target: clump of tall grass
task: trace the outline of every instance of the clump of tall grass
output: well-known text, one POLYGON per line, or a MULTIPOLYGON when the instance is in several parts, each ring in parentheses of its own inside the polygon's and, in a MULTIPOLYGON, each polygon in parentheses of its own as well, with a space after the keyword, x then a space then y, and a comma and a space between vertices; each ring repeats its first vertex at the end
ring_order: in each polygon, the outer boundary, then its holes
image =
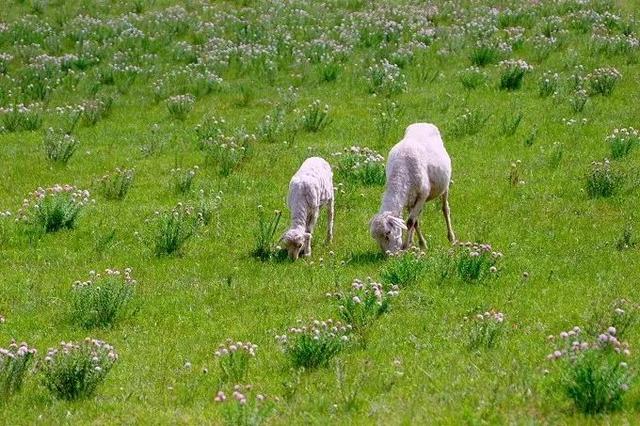
POLYGON ((225 425, 234 426, 258 426, 264 424, 269 416, 274 412, 274 404, 272 400, 264 395, 256 392, 252 385, 235 385, 232 392, 225 392, 221 390, 216 393, 214 400, 221 408, 225 425))
POLYGON ((638 243, 637 239, 634 235, 632 228, 627 226, 623 229, 622 233, 616 242, 616 249, 619 251, 630 249, 637 247, 638 243))
POLYGON ((376 151, 366 147, 353 146, 349 148, 345 148, 342 152, 337 152, 332 154, 338 161, 336 169, 337 175, 344 179, 366 185, 384 185, 385 181, 385 169, 384 158, 376 151))
POLYGON ((47 159, 57 163, 66 164, 76 151, 79 146, 79 140, 72 135, 65 132, 61 129, 48 128, 43 137, 43 148, 47 159))
POLYGON ((206 157, 206 161, 217 166, 219 175, 224 177, 228 176, 250 155, 252 144, 255 140, 255 135, 246 133, 243 128, 239 128, 230 136, 222 135, 215 139, 207 139, 201 142, 206 157))
POLYGON ((132 186, 135 174, 134 170, 130 169, 117 167, 113 172, 107 173, 97 180, 98 191, 104 197, 109 200, 123 200, 126 196, 132 186))
POLYGON ((219 235, 222 230, 220 229, 222 225, 220 215, 222 204, 222 198, 223 194, 222 191, 218 191, 215 195, 211 194, 206 194, 202 188, 198 193, 198 196, 195 205, 195 212, 199 221, 205 226, 209 225, 214 219, 216 222, 217 234, 219 235))
POLYGON ((222 382, 238 383, 244 381, 246 378, 251 360, 255 357, 258 346, 249 342, 234 341, 231 339, 227 339, 224 344, 220 344, 214 355, 218 360, 222 382))
MULTIPOLYGON (((21 389, 25 377, 30 368, 36 353, 35 349, 30 347, 24 342, 18 345, 14 340, 7 348, 0 348, 0 405, 21 389)), ((0 319, 5 320, 1 315, 0 319)))
POLYGON ((493 42, 478 41, 472 48, 469 57, 472 65, 479 67, 484 67, 488 65, 496 63, 504 57, 505 53, 511 50, 509 46, 497 44, 493 42))
POLYGON ((366 78, 369 93, 387 96, 391 96, 405 92, 407 88, 407 82, 405 76, 403 75, 399 66, 384 59, 382 61, 371 66, 367 70, 366 78))
POLYGON ((487 276, 498 273, 497 263, 504 255, 500 252, 494 251, 491 246, 487 244, 468 242, 458 242, 455 248, 452 249, 451 256, 452 266, 455 272, 464 282, 476 282, 482 280, 487 276))
POLYGON ((618 339, 624 338, 628 332, 633 331, 640 322, 640 305, 626 299, 617 299, 606 306, 604 310, 600 309, 594 311, 587 331, 591 334, 597 335, 602 330, 611 326, 616 329, 616 335, 618 339))
POLYGON ((509 59, 499 63, 501 70, 499 88, 503 90, 513 91, 521 88, 525 75, 533 69, 533 67, 523 60, 514 60, 509 59))
POLYGON ((402 112, 400 105, 394 101, 387 100, 378 104, 376 109, 374 112, 374 120, 376 129, 378 136, 378 140, 381 142, 386 142, 394 129, 398 126, 402 112))
POLYGON ((451 127, 451 131, 452 135, 458 137, 471 136, 480 132, 484 127, 489 118, 489 116, 473 110, 466 109, 464 113, 456 117, 451 127))
POLYGON ((640 132, 632 127, 627 128, 614 129, 612 133, 606 138, 606 142, 610 145, 612 159, 619 159, 628 155, 636 146, 640 145, 640 132))
POLYGON ((327 61, 318 65, 319 71, 319 77, 322 82, 329 83, 337 80, 342 71, 342 65, 338 61, 332 60, 327 61))
POLYGON ((171 169, 170 174, 171 174, 172 186, 175 191, 180 194, 188 193, 192 190, 194 181, 199 169, 197 165, 192 168, 185 169, 177 168, 171 169))
POLYGON ((546 97, 557 94, 559 89, 560 83, 560 78, 558 73, 548 72, 550 71, 545 71, 538 81, 538 93, 540 97, 546 97))
POLYGON ((582 112, 584 109, 588 100, 588 94, 586 90, 581 88, 574 91, 569 97, 569 102, 572 109, 575 113, 582 112))
POLYGON ((195 97, 190 94, 185 94, 183 95, 178 95, 169 97, 166 102, 167 108, 171 117, 180 120, 184 120, 187 116, 192 110, 195 104, 195 97))
POLYGON ((362 337, 365 333, 366 329, 380 316, 387 312, 390 308, 390 299, 398 295, 399 291, 397 285, 391 286, 389 290, 385 290, 383 284, 374 282, 369 278, 366 283, 358 279, 354 279, 348 291, 343 291, 326 294, 337 302, 340 319, 346 323, 351 325, 354 332, 362 337))
POLYGON ((286 110, 282 105, 278 105, 271 113, 267 114, 259 125, 257 131, 257 139, 268 143, 283 142, 291 145, 294 141, 299 129, 298 123, 292 122, 288 122, 286 119, 286 110))
POLYGON ((330 107, 326 104, 322 107, 320 100, 315 100, 305 108, 301 113, 300 121, 302 127, 305 131, 315 133, 320 131, 327 127, 332 121, 329 115, 330 107))
POLYGON ((278 210, 274 211, 274 214, 272 218, 268 218, 263 206, 259 205, 257 208, 257 226, 254 234, 255 240, 255 246, 252 255, 257 258, 264 261, 270 259, 276 254, 275 239, 276 232, 282 216, 282 212, 278 210))
POLYGON ((55 114, 58 116, 62 124, 62 131, 66 134, 71 134, 80 120, 84 112, 84 107, 81 105, 67 105, 65 106, 61 106, 54 109, 55 114))
POLYGON ((137 234, 153 251, 156 256, 160 256, 180 254, 183 250, 185 245, 195 234, 200 223, 197 215, 193 207, 179 203, 171 210, 156 211, 154 215, 150 218, 145 220, 145 227, 142 233, 137 234))
POLYGON ((82 106, 83 107, 82 120, 85 125, 89 126, 93 126, 110 114, 114 100, 113 96, 103 96, 98 98, 85 101, 82 106))
POLYGON ((597 161, 592 162, 590 170, 586 177, 586 189, 587 195, 591 198, 605 197, 610 197, 616 194, 621 187, 624 181, 624 176, 611 167, 611 164, 607 158, 603 162, 597 161))
POLYGON ((352 328, 351 325, 329 319, 324 321, 313 320, 307 324, 300 322, 297 327, 290 328, 287 333, 276 337, 276 339, 281 346, 283 351, 295 368, 313 369, 327 366, 330 360, 338 354, 347 344, 350 340, 350 336, 352 328))
POLYGON ((13 222, 13 216, 11 212, 7 210, 8 211, 0 211, 0 248, 9 238, 10 232, 9 223, 13 222))
POLYGON ((516 132, 520 125, 525 115, 520 111, 514 113, 510 113, 505 116, 501 122, 501 133, 506 136, 513 136, 516 132))
POLYGON ((592 73, 588 74, 585 78, 589 88, 589 95, 595 95, 610 96, 618 82, 622 78, 622 74, 615 68, 611 67, 596 68, 592 73))
POLYGON ((42 124, 42 112, 39 104, 26 105, 21 104, 5 107, 0 107, 0 116, 2 119, 3 128, 8 132, 14 132, 24 130, 28 131, 40 128, 42 124))
POLYGON ((72 320, 85 328, 104 327, 112 326, 129 309, 136 290, 137 282, 132 278, 131 268, 127 268, 123 271, 107 269, 102 273, 90 272, 88 281, 77 281, 73 284, 72 295, 72 320))
POLYGON ((168 142, 170 137, 163 132, 162 133, 160 127, 157 123, 151 125, 148 133, 145 133, 142 138, 143 142, 139 149, 143 157, 149 157, 160 153, 168 142))
POLYGON ((503 313, 494 310, 483 312, 471 317, 465 317, 465 321, 468 331, 468 344, 471 349, 476 349, 481 347, 487 349, 493 349, 499 342, 500 337, 504 334, 505 324, 505 317, 503 313))
POLYGON ((627 362, 631 353, 628 344, 619 340, 616 327, 610 326, 594 339, 584 335, 580 327, 575 327, 571 330, 561 332, 559 336, 550 336, 550 340, 555 343, 555 350, 546 357, 553 363, 556 381, 553 383, 560 388, 567 397, 571 399, 577 409, 586 414, 593 415, 617 410, 621 407, 624 396, 628 391, 633 379, 634 375, 627 362))
POLYGON ((463 70, 458 73, 458 77, 463 87, 467 90, 472 90, 477 88, 486 84, 488 77, 486 73, 481 69, 477 66, 472 66, 463 70))
POLYGON ((199 149, 205 149, 210 142, 211 141, 216 141, 223 137, 226 131, 227 127, 226 121, 221 117, 215 115, 209 114, 195 127, 195 132, 197 144, 199 149))
POLYGON ((76 400, 92 396, 103 381, 118 359, 118 355, 112 346, 102 341, 88 338, 79 342, 62 342, 58 348, 50 348, 41 367, 44 386, 57 398, 64 400, 76 400))
POLYGON ((396 285, 401 288, 416 284, 424 275, 428 269, 425 253, 417 248, 413 248, 409 250, 391 254, 388 264, 384 267, 381 273, 382 281, 390 285, 396 285))
POLYGON ((78 217, 83 208, 91 202, 89 190, 81 190, 71 185, 61 185, 57 184, 48 188, 38 188, 33 192, 28 194, 17 214, 18 221, 27 225, 35 228, 44 232, 55 232, 64 229, 70 229, 74 228, 78 217))

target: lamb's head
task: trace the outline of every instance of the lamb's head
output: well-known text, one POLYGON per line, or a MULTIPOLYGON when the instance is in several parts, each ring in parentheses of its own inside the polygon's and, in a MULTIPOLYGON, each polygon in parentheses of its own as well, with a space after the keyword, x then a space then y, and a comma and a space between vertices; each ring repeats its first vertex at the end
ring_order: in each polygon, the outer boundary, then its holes
POLYGON ((394 253, 398 251, 402 248, 402 236, 403 230, 408 230, 403 220, 395 216, 390 212, 383 212, 375 215, 370 222, 370 232, 372 236, 378 243, 382 251, 394 253))
POLYGON ((297 260, 300 255, 305 253, 305 248, 310 244, 311 234, 306 232, 302 229, 288 229, 283 235, 280 240, 282 245, 288 252, 289 257, 294 260, 297 260))

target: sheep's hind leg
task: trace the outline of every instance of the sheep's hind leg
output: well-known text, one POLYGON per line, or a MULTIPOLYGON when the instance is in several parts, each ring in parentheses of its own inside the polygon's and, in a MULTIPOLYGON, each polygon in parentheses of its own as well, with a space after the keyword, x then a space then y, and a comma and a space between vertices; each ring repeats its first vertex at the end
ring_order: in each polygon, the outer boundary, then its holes
POLYGON ((441 196, 442 202, 442 210, 446 224, 447 228, 447 235, 449 242, 453 244, 456 240, 454 232, 452 228, 450 213, 450 209, 448 201, 448 192, 446 192, 441 196))

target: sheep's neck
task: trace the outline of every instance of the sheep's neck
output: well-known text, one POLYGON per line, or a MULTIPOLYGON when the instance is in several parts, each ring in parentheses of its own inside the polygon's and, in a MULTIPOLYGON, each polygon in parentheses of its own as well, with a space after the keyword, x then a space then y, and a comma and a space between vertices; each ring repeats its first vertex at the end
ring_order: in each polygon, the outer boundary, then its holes
POLYGON ((306 206, 299 204, 292 209, 291 214, 291 229, 306 229, 307 224, 307 220, 308 214, 306 206))
POLYGON ((408 189, 402 183, 395 184, 394 180, 390 179, 387 183, 387 189, 384 195, 380 212, 390 212, 397 217, 402 217, 402 213, 404 208, 407 203, 408 195, 408 189))

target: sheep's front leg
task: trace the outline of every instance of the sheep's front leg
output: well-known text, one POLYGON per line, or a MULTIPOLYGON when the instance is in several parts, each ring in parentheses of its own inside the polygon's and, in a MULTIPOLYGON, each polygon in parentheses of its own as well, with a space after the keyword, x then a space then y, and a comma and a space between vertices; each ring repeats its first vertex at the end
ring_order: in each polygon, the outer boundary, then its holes
POLYGON ((327 209, 328 222, 327 227, 327 243, 331 243, 333 238, 333 226, 334 218, 335 210, 334 212, 335 205, 333 197, 329 202, 327 209))
POLYGON ((310 214, 307 222, 306 231, 309 235, 305 242, 306 242, 304 250, 304 256, 311 256, 311 236, 315 227, 316 226, 319 214, 319 208, 315 207, 310 214))
POLYGON ((410 210, 409 215, 407 222, 407 237, 403 247, 404 251, 409 248, 413 245, 413 234, 417 227, 418 219, 420 215, 423 206, 426 200, 426 197, 419 197, 414 205, 410 210))
POLYGON ((427 247, 426 240, 423 235, 419 226, 419 221, 416 220, 415 226, 414 227, 418 236, 419 242, 419 244, 422 249, 426 249, 427 247))
POLYGON ((407 233, 406 238, 401 249, 406 250, 412 246, 413 242, 413 235, 415 223, 415 221, 410 215, 408 219, 407 220, 407 233))
POLYGON ((448 201, 448 191, 442 195, 442 210, 446 224, 447 228, 447 236, 449 241, 453 244, 456 240, 455 235, 452 228, 451 221, 450 213, 450 209, 448 201))

